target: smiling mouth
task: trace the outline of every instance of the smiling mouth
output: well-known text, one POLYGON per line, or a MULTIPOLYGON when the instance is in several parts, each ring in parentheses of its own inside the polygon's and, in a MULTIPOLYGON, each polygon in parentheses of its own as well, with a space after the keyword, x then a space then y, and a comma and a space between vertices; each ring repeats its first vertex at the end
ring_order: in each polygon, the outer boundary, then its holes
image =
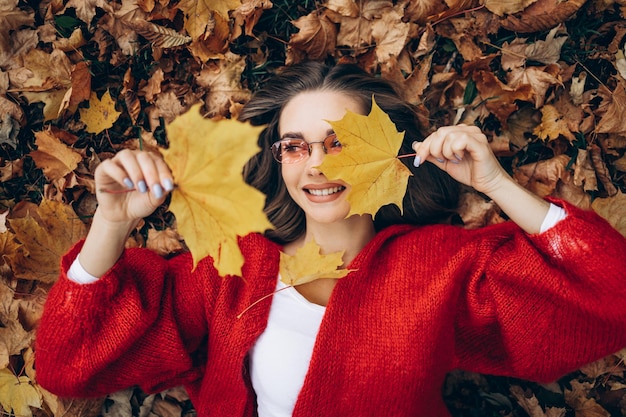
POLYGON ((338 187, 334 187, 322 189, 306 189, 305 191, 312 195, 317 196, 325 196, 334 194, 343 191, 347 187, 341 186, 336 186, 338 187))

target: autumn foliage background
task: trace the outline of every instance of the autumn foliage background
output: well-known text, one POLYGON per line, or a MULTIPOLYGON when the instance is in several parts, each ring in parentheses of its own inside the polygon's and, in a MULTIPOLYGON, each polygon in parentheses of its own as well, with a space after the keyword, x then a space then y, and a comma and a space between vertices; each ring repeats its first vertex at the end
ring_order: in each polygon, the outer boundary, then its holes
MULTIPOLYGON (((37 385, 32 346, 46 293, 57 277, 59 257, 87 231, 95 206, 93 170, 102 161, 124 148, 157 149, 177 139, 166 137, 165 126, 198 102, 207 118, 236 118, 244 102, 276 69, 308 59, 357 63, 368 71, 397 82, 405 98, 417 106, 425 134, 443 125, 459 123, 476 124, 487 134, 503 165, 519 182, 541 196, 553 195, 597 211, 626 236, 626 156, 625 0, 511 0, 504 2, 488 0, 329 0, 325 1, 251 0, 50 0, 46 1, 0 0, 0 281, 0 406, 8 416, 164 416, 195 415, 182 388, 150 396, 134 388, 103 398, 82 401, 57 398, 37 385)), ((546 385, 506 378, 460 372, 451 374, 443 393, 454 416, 626 416, 625 350, 546 385)), ((186 248, 166 204, 137 227, 127 246, 146 246, 166 256, 186 248)), ((503 213, 479 194, 466 192, 459 214, 468 228, 503 221, 503 213)))

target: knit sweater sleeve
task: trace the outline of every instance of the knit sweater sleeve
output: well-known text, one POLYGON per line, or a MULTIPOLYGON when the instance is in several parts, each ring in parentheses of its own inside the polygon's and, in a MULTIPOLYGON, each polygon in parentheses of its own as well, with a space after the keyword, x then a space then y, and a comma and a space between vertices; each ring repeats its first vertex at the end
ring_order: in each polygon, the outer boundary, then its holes
POLYGON ((58 281, 50 291, 37 332, 36 347, 36 367, 38 383, 53 393, 65 397, 99 396, 138 384, 147 392, 154 392, 200 378, 201 359, 195 355, 206 338, 207 320, 206 314, 207 280, 218 279, 199 272, 208 270, 199 265, 194 273, 183 272, 192 270, 190 256, 183 255, 166 260, 151 251, 144 249, 127 249, 115 266, 96 282, 91 284, 78 284, 68 279, 66 273, 81 247, 80 242, 62 260, 62 272, 58 281))
POLYGON ((475 258, 485 264, 468 278, 468 286, 463 292, 457 318, 456 351, 457 366, 472 371, 491 374, 504 374, 537 381, 550 381, 626 346, 626 243, 626 239, 593 212, 581 210, 564 202, 559 202, 567 211, 567 218, 544 233, 529 236, 520 230, 502 227, 503 233, 490 235, 479 244, 475 258))

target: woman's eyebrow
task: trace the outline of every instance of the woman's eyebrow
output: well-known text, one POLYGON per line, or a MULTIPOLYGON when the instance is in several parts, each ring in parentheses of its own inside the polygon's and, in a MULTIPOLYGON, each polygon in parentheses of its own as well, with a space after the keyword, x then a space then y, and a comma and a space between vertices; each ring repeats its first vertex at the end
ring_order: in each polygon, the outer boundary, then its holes
MULTIPOLYGON (((304 135, 300 132, 287 132, 282 135, 281 135, 280 139, 293 139, 295 138, 300 139, 304 139, 304 135)), ((334 129, 331 128, 326 131, 326 137, 335 134, 334 129)))
POLYGON ((287 132, 282 135, 281 134, 281 139, 285 139, 287 138, 294 139, 292 138, 304 139, 304 137, 302 133, 298 132, 287 132))

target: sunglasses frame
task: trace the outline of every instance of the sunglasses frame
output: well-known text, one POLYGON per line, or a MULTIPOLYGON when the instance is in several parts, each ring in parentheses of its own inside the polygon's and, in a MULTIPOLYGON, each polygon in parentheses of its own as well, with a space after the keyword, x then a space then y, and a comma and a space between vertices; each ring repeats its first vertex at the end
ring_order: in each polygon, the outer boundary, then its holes
MULTIPOLYGON (((270 148, 272 155, 276 161, 282 164, 290 164, 297 163, 311 156, 313 144, 321 144, 325 154, 328 154, 329 150, 326 145, 328 140, 332 138, 332 144, 337 140, 337 135, 333 133, 324 138, 322 141, 307 142, 302 138, 283 138, 273 143, 270 148), (306 148, 309 154, 300 154, 299 158, 288 162, 283 161, 281 153, 281 145, 286 142, 292 142, 297 141, 306 144, 306 148)), ((339 152, 343 145, 339 144, 339 147, 330 147, 331 151, 334 148, 339 148, 339 152)), ((329 152, 332 154, 338 153, 338 152, 329 152)))

